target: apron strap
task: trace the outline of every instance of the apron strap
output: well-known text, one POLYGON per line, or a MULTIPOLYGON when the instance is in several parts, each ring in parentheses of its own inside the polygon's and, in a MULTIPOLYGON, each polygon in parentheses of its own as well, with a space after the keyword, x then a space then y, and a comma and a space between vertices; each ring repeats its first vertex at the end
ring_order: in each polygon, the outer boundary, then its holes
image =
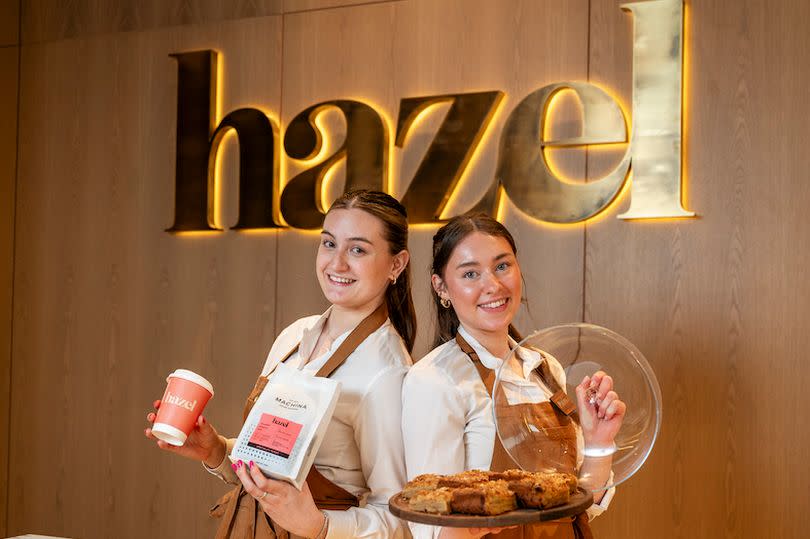
MULTIPOLYGON (((558 538, 593 539, 593 535, 585 512, 575 516, 571 523, 544 523, 544 525, 535 525, 523 526, 515 530, 506 530, 496 535, 489 534, 483 537, 493 539, 509 539, 558 538)), ((556 391, 550 400, 553 406, 569 417, 576 417, 576 407, 551 374, 545 359, 535 371, 544 382, 556 391), (553 381, 550 385, 549 380, 553 381)), ((469 357, 479 374, 488 392, 494 399, 493 390, 495 378, 495 372, 483 366, 477 353, 467 341, 457 331, 455 339, 460 349, 469 357)), ((490 469, 500 471, 517 465, 505 449, 497 433, 496 433, 493 450, 493 456, 490 469)), ((549 412, 554 409, 549 407, 549 412)))
MULTIPOLYGON (((383 325, 387 319, 388 315, 386 302, 384 301, 376 309, 356 326, 327 361, 316 373, 315 377, 329 377, 336 369, 342 365, 345 361, 364 340, 383 325)), ((310 469, 306 480, 309 486, 315 502, 319 508, 324 509, 346 510, 350 507, 356 507, 360 505, 359 498, 323 476, 313 465, 310 469)), ((225 510, 224 521, 232 523, 236 515, 236 509, 245 493, 241 487, 236 487, 231 493, 225 510)), ((256 400, 267 384, 270 373, 266 376, 260 376, 246 404, 242 420, 245 421, 256 400)), ((287 361, 299 348, 300 342, 287 353, 279 363, 287 361)), ((221 527, 220 533, 226 533, 221 527)), ((261 512, 256 505, 255 510, 261 512)))
POLYGON ((382 326, 388 317, 386 301, 384 300, 376 309, 359 323, 352 331, 315 375, 317 377, 329 377, 367 337, 382 326))
MULTIPOLYGON (((494 399, 493 390, 495 378, 495 372, 483 366, 477 353, 467 341, 457 331, 455 339, 460 348, 471 360, 483 382, 487 391, 493 398, 493 407, 494 405, 494 399)), ((497 432, 494 440, 493 453, 490 465, 490 469, 501 471, 518 466, 506 450, 503 445, 497 432)))
POLYGON ((471 360, 477 371, 489 394, 492 396, 495 378, 495 372, 483 366, 477 353, 467 341, 457 331, 455 339, 458 346, 471 360))
MULTIPOLYGON (((575 420, 579 419, 578 418, 575 404, 557 382, 550 370, 545 356, 538 350, 543 360, 534 371, 547 386, 554 392, 549 400, 559 411, 575 420)), ((495 372, 483 366, 477 353, 467 341, 457 331, 455 339, 458 345, 464 353, 468 355, 477 369, 486 388, 490 395, 493 393, 495 376, 495 372)))
MULTIPOLYGON (((315 377, 329 377, 356 349, 365 339, 382 326, 388 317, 386 301, 383 301, 374 311, 360 322, 341 344, 338 348, 317 372, 315 377)), ((317 506, 322 509, 346 510, 350 507, 359 507, 359 498, 339 486, 322 475, 313 464, 307 477, 307 481, 317 506)))
MULTIPOLYGON (((361 321, 351 332, 338 348, 320 369, 315 374, 316 377, 329 377, 368 336, 381 327, 386 320, 388 316, 386 301, 383 301, 375 310, 361 321)), ((300 344, 299 340, 276 365, 286 362, 291 356, 299 350, 300 344)), ((268 378, 276 367, 274 367, 264 378, 268 378)))

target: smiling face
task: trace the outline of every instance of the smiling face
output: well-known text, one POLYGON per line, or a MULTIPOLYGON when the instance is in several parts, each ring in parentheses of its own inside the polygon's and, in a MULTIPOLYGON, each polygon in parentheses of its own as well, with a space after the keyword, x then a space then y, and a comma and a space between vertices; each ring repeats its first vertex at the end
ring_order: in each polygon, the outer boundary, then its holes
POLYGON ((461 324, 481 342, 491 336, 506 337, 508 328, 519 308, 522 289, 521 271, 514 253, 508 241, 504 237, 488 235, 477 231, 471 233, 458 243, 449 258, 442 276, 433 275, 432 280, 433 287, 441 298, 450 300, 461 324))
POLYGON ((388 242, 384 236, 384 225, 379 219, 360 209, 337 209, 329 212, 325 218, 316 261, 316 271, 319 283, 327 300, 337 308, 352 311, 370 311, 380 304, 392 278, 398 276, 408 262, 407 250, 392 256, 388 242))

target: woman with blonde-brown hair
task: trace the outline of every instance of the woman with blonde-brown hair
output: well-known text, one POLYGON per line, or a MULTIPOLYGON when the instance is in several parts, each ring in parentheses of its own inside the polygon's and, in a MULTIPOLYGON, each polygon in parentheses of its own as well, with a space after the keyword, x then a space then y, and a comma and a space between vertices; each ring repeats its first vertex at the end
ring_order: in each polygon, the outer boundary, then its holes
MULTIPOLYGON (((267 479, 252 462, 231 464, 227 458, 235 440, 222 437, 202 416, 184 446, 176 448, 158 440, 159 448, 202 462, 209 471, 235 486, 213 511, 222 519, 216 538, 286 538, 288 534, 307 538, 402 537, 405 531, 402 523, 387 511, 387 501, 405 482, 404 458, 400 427, 402 382, 409 364, 417 323, 411 296, 406 211, 399 202, 385 193, 364 190, 345 193, 333 203, 324 220, 315 268, 322 291, 331 306, 325 313, 301 318, 282 331, 272 346, 243 415, 243 420, 281 361, 314 376, 328 376, 342 383, 335 411, 302 491, 284 482, 267 479)), ((154 439, 149 427, 144 434, 154 439)), ((154 412, 146 418, 154 423, 154 412)))
MULTIPOLYGON (((514 238, 502 224, 483 213, 455 217, 437 231, 433 239, 432 284, 437 326, 434 348, 410 370, 403 385, 403 434, 408 479, 426 473, 451 474, 473 469, 501 471, 518 467, 503 447, 496 433, 491 395, 497 370, 522 338, 511 324, 521 303, 523 281, 514 238)), ((520 347, 517 356, 519 366, 509 373, 510 383, 542 388, 542 394, 525 392, 534 400, 521 402, 557 433, 556 447, 542 448, 563 455, 561 471, 576 473, 578 469, 586 487, 597 489, 605 485, 610 477, 610 458, 583 457, 583 449, 610 448, 624 416, 625 406, 612 389, 612 379, 600 371, 582 381, 576 389, 580 412, 578 424, 559 408, 557 402, 565 383, 565 372, 556 360, 535 350, 520 347), (587 404, 585 394, 590 389, 596 392, 596 404, 587 404), (567 450, 558 450, 562 443, 567 450)), ((571 538, 591 536, 588 519, 605 510, 615 491, 595 493, 595 504, 576 519, 509 529, 480 529, 442 528, 412 524, 413 537, 468 538, 498 533, 498 539, 540 537, 571 538)))

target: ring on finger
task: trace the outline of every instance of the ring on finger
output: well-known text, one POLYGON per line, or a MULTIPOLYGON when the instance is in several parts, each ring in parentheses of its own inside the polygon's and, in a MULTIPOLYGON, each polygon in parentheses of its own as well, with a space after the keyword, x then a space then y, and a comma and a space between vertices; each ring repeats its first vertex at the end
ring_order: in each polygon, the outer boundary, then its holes
POLYGON ((264 499, 268 494, 268 492, 267 491, 263 491, 263 494, 255 499, 257 499, 257 501, 260 501, 264 499))

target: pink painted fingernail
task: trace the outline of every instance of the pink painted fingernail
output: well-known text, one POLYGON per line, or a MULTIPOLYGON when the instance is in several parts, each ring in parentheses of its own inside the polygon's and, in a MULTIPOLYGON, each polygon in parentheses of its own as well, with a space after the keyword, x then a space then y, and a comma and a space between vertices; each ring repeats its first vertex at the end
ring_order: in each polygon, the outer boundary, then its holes
POLYGON ((253 460, 252 462, 251 460, 249 463, 249 467, 251 470, 254 464, 253 460))
POLYGON ((242 460, 239 460, 238 462, 238 466, 240 469, 243 465, 244 464, 242 460))
POLYGON ((237 465, 235 464, 233 464, 231 465, 233 470, 236 471, 237 471, 237 465))

